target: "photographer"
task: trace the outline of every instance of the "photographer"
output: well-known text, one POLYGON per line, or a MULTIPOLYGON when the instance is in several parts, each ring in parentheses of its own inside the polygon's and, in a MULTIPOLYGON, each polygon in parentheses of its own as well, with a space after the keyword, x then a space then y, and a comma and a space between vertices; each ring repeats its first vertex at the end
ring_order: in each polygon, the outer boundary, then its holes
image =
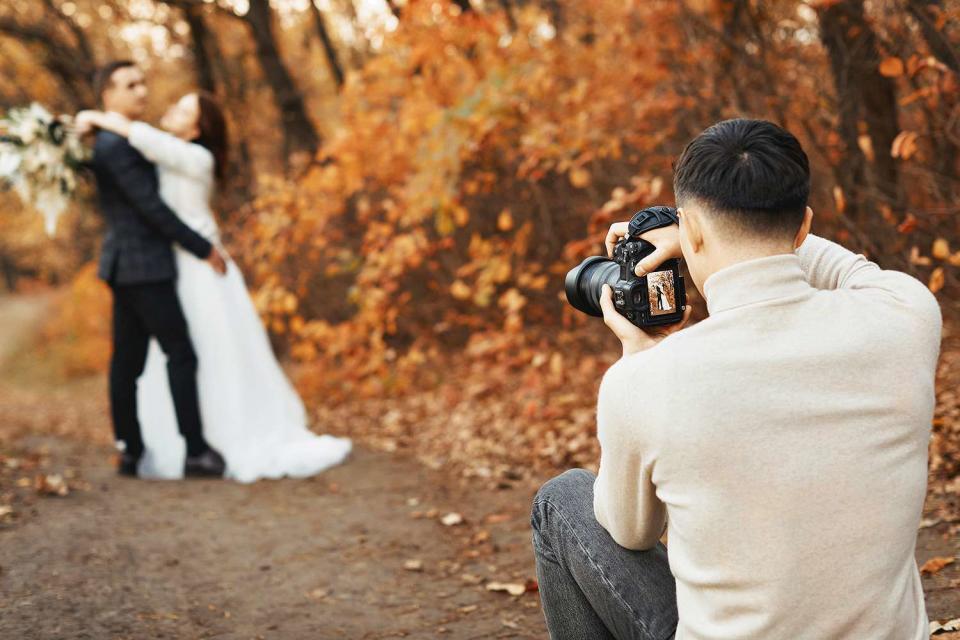
MULTIPOLYGON (((716 123, 689 143, 675 165, 674 182, 679 224, 660 227, 640 236, 657 247, 636 268, 640 276, 669 259, 682 257, 709 310, 709 318, 681 331, 682 322, 648 334, 618 312, 607 284, 600 299, 605 321, 623 344, 623 357, 604 374, 598 399, 599 475, 573 469, 547 482, 536 495, 532 512, 533 540, 544 612, 552 639, 824 639, 919 640, 928 636, 928 623, 914 549, 926 488, 927 446, 934 405, 934 379, 942 321, 936 299, 922 283, 905 273, 886 270, 832 242, 809 234, 813 213, 807 205, 810 181, 808 160, 796 137, 770 122, 740 119, 716 123), (657 540, 667 530, 670 550, 657 540)), ((607 235, 608 254, 629 226, 620 222, 607 235)))

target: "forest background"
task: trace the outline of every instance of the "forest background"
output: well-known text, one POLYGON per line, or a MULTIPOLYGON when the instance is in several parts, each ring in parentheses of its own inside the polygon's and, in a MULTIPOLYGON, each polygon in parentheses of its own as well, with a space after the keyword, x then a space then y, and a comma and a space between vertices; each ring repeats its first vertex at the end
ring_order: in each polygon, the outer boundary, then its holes
MULTIPOLYGON (((671 162, 691 137, 716 120, 737 116, 766 117, 799 136, 812 162, 815 231, 926 283, 942 302, 945 329, 931 457, 932 478, 953 489, 960 469, 960 365, 956 335, 960 266, 958 153, 960 149, 960 3, 943 0, 649 0, 274 0, 5 0, 0 7, 0 111, 36 100, 63 114, 94 106, 91 74, 109 59, 133 58, 148 72, 153 120, 180 95, 199 87, 213 92, 228 112, 232 141, 228 175, 216 205, 227 248, 242 269, 277 349, 289 363, 319 430, 354 436, 372 448, 412 451, 422 461, 496 483, 568 466, 595 466, 594 405, 599 377, 618 355, 615 340, 603 326, 566 306, 561 283, 567 268, 600 251, 606 227, 648 204, 671 203, 671 162)), ((109 293, 92 268, 102 230, 89 180, 52 240, 45 235, 39 215, 22 207, 12 193, 0 193, 0 268, 3 286, 14 292, 56 288, 56 300, 34 352, 66 379, 104 371, 109 357, 109 293)), ((700 319, 706 308, 691 286, 688 294, 700 319)))

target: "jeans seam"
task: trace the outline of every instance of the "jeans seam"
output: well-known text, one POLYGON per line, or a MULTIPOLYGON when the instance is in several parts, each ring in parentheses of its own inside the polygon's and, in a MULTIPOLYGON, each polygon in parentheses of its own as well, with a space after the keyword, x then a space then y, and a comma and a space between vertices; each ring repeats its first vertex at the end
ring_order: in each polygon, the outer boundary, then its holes
POLYGON ((544 498, 536 502, 537 505, 543 504, 549 507, 559 516, 575 539, 578 546, 584 555, 595 569, 603 582, 630 613, 633 618, 635 623, 639 626, 643 634, 649 638, 652 637, 645 623, 636 611, 630 605, 604 573, 600 565, 595 562, 576 530, 558 507, 552 504, 549 499, 544 498))

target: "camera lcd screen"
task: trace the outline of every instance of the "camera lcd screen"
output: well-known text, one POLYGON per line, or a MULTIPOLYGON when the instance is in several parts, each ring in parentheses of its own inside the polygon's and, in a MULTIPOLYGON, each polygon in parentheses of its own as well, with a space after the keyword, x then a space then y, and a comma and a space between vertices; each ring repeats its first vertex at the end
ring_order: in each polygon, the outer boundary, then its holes
POLYGON ((647 285, 650 304, 650 316, 660 316, 676 312, 676 300, 674 284, 674 270, 669 270, 648 273, 647 278, 647 285))

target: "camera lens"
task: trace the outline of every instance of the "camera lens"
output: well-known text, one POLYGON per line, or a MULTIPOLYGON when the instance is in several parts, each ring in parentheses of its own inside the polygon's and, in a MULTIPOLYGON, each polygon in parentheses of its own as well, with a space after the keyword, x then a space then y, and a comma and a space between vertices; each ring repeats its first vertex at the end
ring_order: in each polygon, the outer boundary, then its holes
POLYGON ((600 298, 603 284, 614 285, 618 280, 620 267, 615 261, 599 256, 593 256, 587 258, 579 265, 568 272, 565 279, 565 290, 568 302, 575 308, 589 315, 601 317, 603 314, 600 305, 600 298))

